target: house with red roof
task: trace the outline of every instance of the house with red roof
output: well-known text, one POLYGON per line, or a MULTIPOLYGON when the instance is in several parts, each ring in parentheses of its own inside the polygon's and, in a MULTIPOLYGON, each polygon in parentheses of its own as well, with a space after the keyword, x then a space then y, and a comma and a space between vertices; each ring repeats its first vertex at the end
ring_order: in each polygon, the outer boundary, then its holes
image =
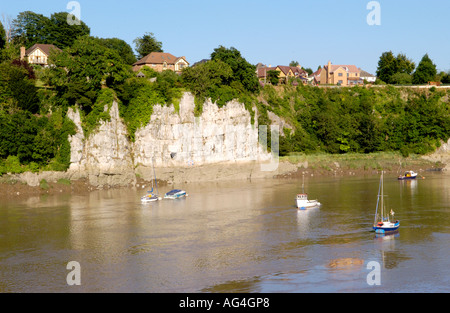
POLYGON ((189 66, 189 63, 184 56, 180 57, 176 57, 170 53, 160 52, 152 52, 135 63, 133 65, 133 71, 139 72, 142 67, 147 66, 153 69, 158 72, 161 72, 167 70, 171 70, 177 73, 181 73, 182 69, 189 66))
POLYGON ((332 64, 329 60, 328 64, 323 66, 323 67, 317 75, 317 80, 319 84, 337 85, 344 86, 349 86, 361 84, 363 83, 363 80, 361 79, 360 70, 357 66, 353 65, 336 65, 332 64))
POLYGON ((274 70, 279 72, 279 76, 280 82, 286 82, 291 78, 298 78, 303 80, 302 78, 308 77, 308 75, 306 71, 302 69, 298 66, 295 67, 291 66, 285 66, 279 65, 275 67, 267 66, 259 64, 257 67, 257 75, 260 82, 266 82, 267 74, 268 71, 274 70))

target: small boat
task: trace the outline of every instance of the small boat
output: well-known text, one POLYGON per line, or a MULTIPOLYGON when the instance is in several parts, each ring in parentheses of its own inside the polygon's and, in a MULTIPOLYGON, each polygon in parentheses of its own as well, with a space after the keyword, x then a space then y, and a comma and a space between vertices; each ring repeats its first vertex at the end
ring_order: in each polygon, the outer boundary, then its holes
POLYGON ((403 176, 399 176, 398 178, 399 180, 403 180, 416 179, 416 178, 418 174, 413 171, 406 171, 404 175, 403 176))
POLYGON ((186 191, 178 189, 174 189, 166 193, 164 197, 166 199, 176 199, 184 197, 188 196, 187 195, 186 191))
POLYGON ((296 200, 297 208, 303 210, 310 208, 318 207, 322 204, 316 200, 308 200, 308 198, 307 194, 303 193, 301 194, 297 194, 296 200))
POLYGON ((391 215, 393 220, 394 220, 394 212, 391 208, 390 214, 386 214, 386 211, 384 207, 384 190, 383 175, 383 171, 380 179, 379 187, 377 203, 373 228, 377 234, 382 234, 396 231, 399 228, 400 224, 398 220, 392 221, 390 220, 389 216, 391 215), (378 209, 380 206, 380 215, 378 215, 378 209))
POLYGON ((141 202, 145 202, 144 203, 148 202, 152 202, 160 200, 160 197, 153 193, 153 189, 150 191, 148 191, 147 195, 142 196, 141 198, 141 202))
POLYGON ((321 203, 316 200, 308 200, 308 196, 304 191, 304 177, 303 175, 302 188, 302 193, 296 195, 296 204, 298 209, 304 210, 308 208, 312 208, 321 206, 321 203))
POLYGON ((156 194, 152 191, 154 190, 153 185, 153 180, 152 183, 152 187, 151 191, 147 191, 147 194, 141 197, 141 202, 145 203, 152 202, 160 200, 162 200, 162 198, 158 196, 158 190, 156 177, 155 170, 153 164, 153 158, 152 160, 152 164, 154 175, 154 182, 156 186, 156 194))

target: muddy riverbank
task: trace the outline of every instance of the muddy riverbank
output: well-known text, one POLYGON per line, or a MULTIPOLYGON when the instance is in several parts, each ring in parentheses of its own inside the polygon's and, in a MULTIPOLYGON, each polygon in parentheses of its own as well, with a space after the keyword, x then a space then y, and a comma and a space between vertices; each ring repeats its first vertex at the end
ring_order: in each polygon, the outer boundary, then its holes
MULTIPOLYGON (((333 159, 316 157, 308 159, 291 158, 280 161, 276 170, 264 172, 260 170, 260 165, 255 163, 235 165, 218 164, 188 168, 157 168, 156 173, 158 186, 162 187, 179 183, 233 180, 239 181, 246 180, 269 179, 299 179, 303 176, 353 176, 378 175, 382 168, 386 173, 400 175, 404 170, 409 169, 419 172, 419 178, 425 178, 428 171, 446 171, 445 164, 422 158, 408 159, 399 165, 393 158, 360 161, 361 159, 346 160, 337 158, 333 159)), ((64 179, 64 173, 47 174, 43 176, 33 175, 33 181, 39 180, 39 184, 29 184, 26 179, 30 178, 30 173, 23 175, 3 175, 0 179, 0 198, 5 199, 43 195, 68 194, 83 195, 95 190, 123 188, 151 189, 154 177, 153 171, 149 168, 141 169, 136 174, 136 184, 126 186, 102 185, 92 185, 87 178, 70 179, 70 174, 64 179)))

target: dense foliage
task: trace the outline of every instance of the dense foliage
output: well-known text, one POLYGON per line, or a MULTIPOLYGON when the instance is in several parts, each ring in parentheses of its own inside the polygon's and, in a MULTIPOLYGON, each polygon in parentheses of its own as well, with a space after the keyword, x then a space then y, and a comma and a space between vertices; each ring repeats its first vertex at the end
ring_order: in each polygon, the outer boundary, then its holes
POLYGON ((400 89, 391 87, 366 89, 362 87, 324 89, 315 87, 301 86, 296 88, 286 87, 277 92, 274 87, 267 86, 262 93, 265 101, 272 111, 283 117, 293 126, 293 132, 285 130, 285 136, 280 138, 280 154, 286 154, 292 152, 316 152, 339 153, 356 152, 367 153, 381 151, 399 151, 405 156, 412 154, 424 154, 432 151, 440 146, 440 140, 448 140, 450 136, 450 107, 448 103, 449 91, 421 91, 408 88, 400 89))
POLYGON ((38 43, 43 44, 53 44, 62 49, 71 46, 78 37, 88 35, 90 34, 90 28, 82 21, 80 21, 80 25, 69 25, 67 22, 67 18, 69 13, 65 12, 54 13, 49 18, 41 14, 38 14, 30 11, 26 11, 18 14, 18 15, 13 21, 13 32, 12 36, 15 42, 25 46, 26 48, 30 48, 34 44, 38 43))

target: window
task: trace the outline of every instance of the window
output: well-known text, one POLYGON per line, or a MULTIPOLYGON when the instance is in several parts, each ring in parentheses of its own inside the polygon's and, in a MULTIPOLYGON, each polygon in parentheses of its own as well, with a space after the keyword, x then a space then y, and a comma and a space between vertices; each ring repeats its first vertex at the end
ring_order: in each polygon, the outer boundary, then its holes
POLYGON ((342 85, 343 84, 343 80, 338 80, 338 84, 342 85))
POLYGON ((338 73, 338 76, 341 77, 343 76, 343 73, 338 73))

